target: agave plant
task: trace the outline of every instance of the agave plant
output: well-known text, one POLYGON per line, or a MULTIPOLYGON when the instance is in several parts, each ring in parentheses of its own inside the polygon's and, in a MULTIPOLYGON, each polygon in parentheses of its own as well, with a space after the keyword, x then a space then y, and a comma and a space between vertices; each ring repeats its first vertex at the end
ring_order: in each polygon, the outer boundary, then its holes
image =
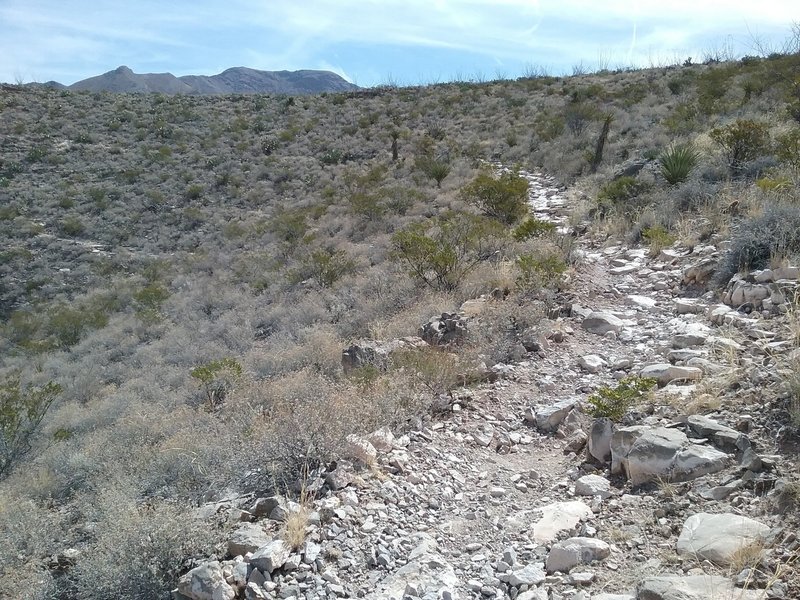
POLYGON ((672 185, 685 181, 689 176, 698 163, 700 156, 698 152, 692 144, 677 144, 669 147, 658 159, 661 167, 661 174, 668 183, 672 185))

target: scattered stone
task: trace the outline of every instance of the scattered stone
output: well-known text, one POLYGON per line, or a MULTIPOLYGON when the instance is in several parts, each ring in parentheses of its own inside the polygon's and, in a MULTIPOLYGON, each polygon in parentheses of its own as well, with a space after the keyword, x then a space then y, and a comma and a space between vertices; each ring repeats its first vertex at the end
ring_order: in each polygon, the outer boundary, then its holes
POLYGON ((532 563, 522 569, 516 570, 509 574, 507 578, 507 582, 514 587, 518 587, 523 585, 532 586, 537 586, 545 581, 546 575, 543 563, 532 563))
POLYGON ((667 363, 658 363, 645 366, 640 370, 639 375, 646 378, 653 378, 657 380, 660 386, 664 386, 674 381, 679 380, 695 381, 702 379, 703 373, 701 369, 694 367, 678 366, 667 363))
POLYGON ((586 371, 594 374, 599 372, 609 364, 599 356, 593 354, 581 357, 578 362, 579 366, 586 371))
POLYGON ((688 576, 669 576, 651 577, 643 580, 637 587, 637 600, 711 600, 715 599, 736 600, 756 600, 763 597, 762 593, 758 590, 748 591, 735 588, 730 580, 724 577, 711 575, 692 575, 688 576))
POLYGON ((550 405, 539 405, 531 412, 526 414, 525 419, 534 423, 537 428, 545 432, 555 432, 558 428, 569 412, 576 404, 576 400, 572 399, 566 399, 550 405))
POLYGON ((287 544, 282 540, 273 540, 257 550, 250 558, 250 564, 265 573, 270 574, 277 569, 283 566, 291 554, 291 550, 287 544))

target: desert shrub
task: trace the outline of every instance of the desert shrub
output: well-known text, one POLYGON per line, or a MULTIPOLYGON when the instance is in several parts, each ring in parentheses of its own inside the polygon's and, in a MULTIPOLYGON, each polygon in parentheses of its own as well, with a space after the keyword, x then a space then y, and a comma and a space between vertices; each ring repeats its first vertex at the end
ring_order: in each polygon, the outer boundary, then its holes
POLYGON ((54 400, 62 391, 61 386, 51 381, 42 386, 22 385, 19 371, 5 376, 0 385, 0 479, 6 477, 14 466, 31 451, 33 437, 37 432, 46 414, 54 400))
POLYGON ((157 282, 152 282, 134 293, 133 297, 136 307, 136 314, 143 320, 147 322, 152 322, 159 321, 161 317, 161 307, 164 301, 168 299, 170 295, 169 291, 161 284, 157 282))
POLYGON ((203 185, 195 184, 190 184, 186 189, 184 193, 185 198, 190 200, 194 200, 198 199, 202 196, 204 189, 203 185))
POLYGON ((286 254, 293 250, 305 237, 308 230, 307 217, 307 211, 300 209, 282 209, 275 213, 269 220, 266 226, 267 230, 273 234, 279 241, 284 248, 284 253, 286 254))
POLYGON ((515 228, 512 232, 512 237, 517 241, 524 241, 531 238, 535 238, 543 236, 553 232, 556 228, 555 224, 551 222, 542 220, 532 216, 526 219, 515 228))
POLYGON ((209 553, 217 539, 208 524, 197 518, 187 518, 184 508, 161 503, 150 505, 136 503, 133 494, 124 494, 119 483, 93 500, 87 500, 87 510, 98 524, 96 538, 88 551, 81 553, 73 566, 59 582, 59 592, 56 597, 82 600, 119 597, 141 600, 163 597, 165 591, 174 587, 181 572, 187 569, 189 559, 209 553))
POLYGON ((659 156, 660 171, 665 180, 671 185, 683 182, 687 179, 696 166, 699 160, 699 154, 692 144, 678 144, 670 147, 659 156))
POLYGON ((436 183, 436 187, 442 187, 442 181, 449 175, 452 168, 447 160, 440 158, 435 158, 432 156, 421 156, 416 159, 414 163, 417 169, 423 172, 428 179, 433 179, 436 183))
POLYGON ((628 215, 630 214, 637 204, 635 201, 639 195, 647 189, 647 184, 633 177, 627 176, 623 176, 606 183, 601 188, 598 193, 597 202, 601 217, 613 211, 628 215))
POLYGON ((629 409, 646 396, 646 395, 657 383, 656 379, 636 376, 629 376, 620 380, 616 387, 612 388, 607 386, 602 387, 588 398, 589 408, 589 414, 596 418, 606 417, 615 422, 620 422, 629 409))
POLYGON ((669 233, 662 225, 653 225, 642 230, 641 235, 644 240, 646 240, 649 245, 651 256, 657 256, 661 250, 670 246, 675 242, 676 238, 669 233))
POLYGON ((396 233, 392 239, 391 258, 405 267, 411 276, 421 281, 432 288, 440 290, 453 290, 457 288, 462 278, 480 262, 492 256, 497 249, 497 241, 505 236, 503 229, 496 221, 462 212, 450 212, 433 221, 415 223, 396 233))
POLYGON ((516 288, 523 293, 527 293, 550 287, 559 288, 560 278, 567 269, 567 265, 562 254, 554 249, 545 249, 544 251, 535 253, 524 253, 518 256, 516 263, 519 273, 516 280, 516 288))
POLYGON ((67 236, 74 237, 81 235, 86 229, 85 225, 81 219, 74 216, 65 218, 61 221, 60 226, 61 231, 67 236))
POLYGON ((800 128, 796 127, 791 130, 777 136, 776 141, 776 154, 779 160, 788 164, 795 168, 800 168, 800 128))
POLYGON ((290 273, 290 281, 299 282, 311 279, 321 287, 326 288, 330 287, 344 276, 354 272, 356 267, 355 261, 347 255, 346 251, 322 248, 309 251, 302 259, 299 267, 290 273))
POLYGON ((663 121, 663 125, 669 133, 676 134, 687 134, 696 130, 698 125, 698 111, 695 104, 688 102, 684 102, 677 105, 663 121))
POLYGON ((554 140, 563 133, 565 125, 565 121, 563 117, 557 115, 553 115, 546 112, 541 112, 534 117, 533 125, 533 129, 539 139, 544 142, 549 142, 554 140))
POLYGON ((758 158, 768 151, 770 142, 768 126, 764 123, 745 119, 737 119, 736 121, 726 126, 713 129, 709 134, 712 140, 722 148, 729 166, 733 169, 739 169, 744 162, 750 161, 758 158))
POLYGON ((574 136, 580 136, 586 130, 590 123, 596 119, 598 115, 598 111, 592 106, 579 102, 574 102, 567 106, 564 113, 564 121, 567 127, 574 136))
POLYGON ((222 359, 208 362, 191 370, 190 375, 197 380, 208 410, 213 410, 222 402, 233 387, 234 383, 242 374, 242 366, 234 359, 227 357, 222 359))
POLYGON ((713 282, 719 286, 724 286, 739 271, 744 269, 751 270, 766 268, 773 257, 789 257, 800 253, 800 206, 780 205, 768 205, 762 215, 741 222, 731 240, 731 245, 720 261, 713 282))
POLYGON ((481 173, 470 183, 461 190, 460 195, 463 200, 476 206, 487 215, 506 224, 514 224, 528 213, 528 183, 526 179, 512 172, 504 172, 495 178, 486 173, 481 173))
POLYGON ((435 347, 416 348, 393 353, 391 357, 392 368, 403 370, 410 380, 435 397, 446 393, 457 387, 460 377, 459 364, 457 355, 435 347))

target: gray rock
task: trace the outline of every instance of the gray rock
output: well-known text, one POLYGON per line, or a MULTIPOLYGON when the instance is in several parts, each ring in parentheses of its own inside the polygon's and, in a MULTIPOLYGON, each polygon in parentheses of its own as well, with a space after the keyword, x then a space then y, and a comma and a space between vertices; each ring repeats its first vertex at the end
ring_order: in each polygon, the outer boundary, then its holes
POLYGON ((611 459, 611 441, 614 430, 613 422, 609 419, 604 417, 595 419, 589 434, 588 445, 588 451, 590 455, 600 462, 605 462, 611 459))
POLYGON ((287 544, 282 540, 273 540, 259 549, 250 557, 250 564, 265 573, 270 574, 284 564, 291 554, 291 550, 287 544))
POLYGON ((609 480, 599 475, 590 474, 582 477, 577 480, 575 484, 575 494, 581 496, 599 496, 604 499, 611 497, 611 488, 609 480))
POLYGON ((578 361, 578 365, 584 370, 594 374, 600 372, 603 368, 607 366, 607 362, 597 355, 593 354, 591 355, 582 356, 578 361))
POLYGON ((511 572, 508 576, 507 582, 514 587, 518 587, 522 585, 536 586, 545 581, 546 577, 543 563, 532 563, 523 568, 511 572))
POLYGON ((710 575, 694 575, 692 576, 669 576, 651 577, 644 580, 637 585, 637 600, 714 600, 718 599, 731 600, 757 600, 764 595, 758 590, 749 591, 735 588, 731 581, 725 577, 710 575))
POLYGON ((546 569, 549 574, 558 571, 566 573, 575 566, 589 563, 607 558, 610 553, 610 546, 606 543, 595 538, 581 537, 573 537, 553 545, 546 560, 546 569))
POLYGON ((373 366, 381 370, 386 370, 389 365, 389 358, 395 351, 426 347, 427 343, 419 337, 414 336, 387 341, 362 341, 343 350, 342 357, 342 364, 345 374, 354 369, 366 366, 373 366))
POLYGON ((542 544, 555 540, 562 531, 570 531, 581 521, 594 515, 591 508, 583 502, 577 501, 568 501, 549 504, 541 508, 542 517, 533 524, 532 536, 535 542, 542 544))
POLYGON ((728 455, 713 448, 691 443, 684 433, 674 429, 664 428, 649 428, 641 426, 634 426, 618 429, 612 437, 611 445, 612 459, 612 474, 625 473, 634 485, 638 485, 661 478, 668 481, 685 481, 722 470, 728 465, 728 455))
POLYGON ((582 322, 583 329, 591 333, 599 335, 603 335, 609 332, 619 333, 622 329, 624 325, 623 321, 617 317, 607 312, 591 312, 582 322))
POLYGON ((751 545, 764 542, 770 534, 770 527, 747 517, 729 513, 719 514, 699 513, 687 518, 677 543, 678 555, 710 561, 726 567, 741 549, 751 545))
POLYGON ((272 496, 268 497, 262 497, 257 499, 250 508, 249 511, 254 516, 258 518, 270 515, 275 508, 283 504, 284 500, 278 496, 272 496))
POLYGON ((732 428, 721 424, 714 420, 704 415, 690 415, 687 420, 689 427, 700 437, 712 439, 716 445, 723 447, 732 447, 742 451, 750 447, 750 442, 748 437, 732 428))
POLYGON ((545 432, 555 432, 558 428, 569 412, 575 406, 576 401, 572 399, 566 399, 550 405, 539 405, 534 408, 534 422, 537 428, 545 432))
POLYGON ((538 588, 535 588, 522 592, 517 595, 516 600, 548 600, 548 593, 546 589, 538 588))
POLYGON ((266 533, 262 527, 255 523, 243 523, 232 533, 228 541, 228 553, 232 556, 244 555, 249 552, 253 552, 271 541, 272 537, 266 533))
POLYGON ((210 561, 191 570, 180 578, 178 584, 178 592, 193 600, 232 600, 237 595, 235 591, 225 580, 220 562, 210 561))
POLYGON ((669 363, 658 363, 645 366, 640 370, 639 375, 643 377, 656 379, 661 386, 664 386, 675 380, 701 380, 703 373, 701 369, 694 367, 675 366, 669 363))

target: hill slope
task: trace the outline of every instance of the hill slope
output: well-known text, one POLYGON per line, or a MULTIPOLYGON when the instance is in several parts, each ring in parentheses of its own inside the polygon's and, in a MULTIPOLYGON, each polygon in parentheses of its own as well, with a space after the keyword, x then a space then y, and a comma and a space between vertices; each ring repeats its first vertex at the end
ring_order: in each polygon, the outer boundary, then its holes
POLYGON ((137 74, 124 65, 104 74, 79 81, 67 87, 72 90, 105 91, 120 93, 143 93, 154 92, 172 94, 268 93, 297 95, 330 92, 352 91, 359 88, 332 72, 316 70, 282 71, 263 71, 242 67, 231 68, 212 76, 202 76, 190 75, 177 77, 169 73, 147 74, 137 74))

